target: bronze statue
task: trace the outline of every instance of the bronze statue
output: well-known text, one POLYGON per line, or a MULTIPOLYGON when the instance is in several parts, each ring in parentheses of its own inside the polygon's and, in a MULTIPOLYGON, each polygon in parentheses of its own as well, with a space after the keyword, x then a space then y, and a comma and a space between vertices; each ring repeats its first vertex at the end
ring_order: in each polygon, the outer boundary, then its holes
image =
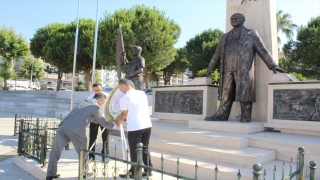
MULTIPOLYGON (((141 56, 142 48, 139 46, 135 46, 133 47, 132 48, 132 53, 134 57, 133 60, 128 63, 127 62, 126 74, 125 78, 126 78, 132 81, 136 90, 139 90, 144 91, 144 86, 143 71, 145 67, 145 59, 141 56)), ((123 55, 126 62, 127 61, 126 56, 125 58, 126 54, 124 51, 123 55)))
POLYGON ((240 122, 251 122, 252 103, 255 102, 254 70, 252 68, 254 56, 257 53, 265 63, 269 69, 275 73, 277 72, 286 73, 286 71, 278 67, 275 63, 271 55, 266 48, 257 32, 246 28, 243 25, 245 21, 245 16, 239 13, 235 13, 230 17, 230 22, 233 27, 233 29, 227 33, 223 34, 207 69, 205 76, 207 76, 215 69, 218 64, 220 64, 220 71, 219 94, 220 106, 217 112, 213 116, 204 118, 208 121, 227 121, 229 117, 233 101, 239 101, 241 108, 241 118, 240 122))

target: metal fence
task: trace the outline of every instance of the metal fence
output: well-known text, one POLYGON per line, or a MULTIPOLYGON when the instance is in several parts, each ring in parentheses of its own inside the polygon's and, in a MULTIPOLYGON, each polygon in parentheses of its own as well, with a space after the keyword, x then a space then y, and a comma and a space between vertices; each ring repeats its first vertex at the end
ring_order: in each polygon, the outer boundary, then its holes
MULTIPOLYGON (((93 179, 100 177, 103 179, 111 178, 114 179, 119 179, 119 168, 123 162, 126 168, 123 173, 127 173, 127 178, 125 179, 130 179, 129 169, 129 165, 133 165, 136 167, 134 173, 134 180, 142 180, 142 169, 154 172, 161 173, 161 180, 164 180, 164 175, 172 177, 179 179, 188 180, 198 180, 198 164, 196 160, 194 170, 194 177, 189 177, 179 174, 180 164, 178 157, 176 163, 177 164, 176 173, 170 172, 164 170, 164 162, 163 153, 161 156, 161 168, 155 168, 148 165, 144 165, 142 159, 142 150, 143 144, 138 142, 136 152, 137 150, 137 162, 131 162, 117 157, 117 148, 115 145, 115 156, 113 157, 107 154, 103 154, 90 151, 83 149, 80 150, 79 160, 78 179, 80 180, 85 179, 89 173, 89 165, 86 154, 90 152, 102 157, 105 159, 109 158, 114 160, 112 175, 108 175, 107 171, 107 167, 106 163, 104 163, 100 174, 96 161, 93 162, 92 171, 93 175, 93 179)), ((304 180, 304 154, 305 150, 303 147, 299 147, 298 151, 297 160, 296 164, 294 164, 291 157, 290 167, 290 171, 289 175, 285 176, 284 169, 285 162, 283 162, 282 171, 282 176, 281 180, 289 180, 291 179, 304 180), (293 166, 296 165, 296 171, 292 172, 293 166)), ((252 166, 253 170, 253 180, 266 180, 266 170, 264 169, 262 173, 262 168, 261 164, 255 164, 252 166)), ((316 180, 316 162, 311 160, 310 165, 310 180, 316 180)), ((213 170, 214 180, 220 179, 224 177, 219 177, 219 170, 217 164, 213 170)), ((235 175, 235 179, 241 180, 242 176, 239 168, 237 175, 235 175)), ((273 180, 276 180, 276 166, 274 166, 273 175, 273 180)), ((127 158, 129 153, 127 150, 127 158)), ((149 179, 148 175, 146 178, 149 179)))
MULTIPOLYGON (((46 153, 48 148, 52 145, 58 125, 61 119, 52 119, 26 118, 19 118, 16 114, 15 123, 15 129, 14 134, 19 134, 18 143, 18 154, 35 160, 44 166, 46 166, 46 153)), ((175 173, 164 170, 164 162, 163 153, 161 156, 161 168, 155 168, 143 164, 142 159, 142 145, 141 143, 137 145, 137 155, 138 159, 137 162, 131 162, 117 157, 117 148, 115 145, 115 156, 113 157, 107 154, 103 154, 82 149, 79 156, 79 179, 83 179, 83 175, 86 175, 89 171, 89 165, 86 156, 87 153, 93 153, 106 159, 110 159, 114 160, 113 171, 112 175, 108 175, 107 170, 107 164, 103 163, 103 167, 100 174, 95 161, 94 162, 92 170, 93 174, 93 178, 100 177, 104 179, 111 177, 114 179, 118 179, 119 174, 118 173, 120 164, 124 163, 126 167, 124 173, 129 172, 129 165, 133 165, 136 167, 134 175, 135 175, 134 180, 140 180, 142 176, 141 168, 162 174, 160 179, 164 179, 164 175, 177 178, 177 179, 194 180, 198 180, 198 162, 195 162, 194 169, 194 177, 188 177, 180 174, 180 162, 178 157, 176 163, 177 164, 175 173)), ((305 171, 304 166, 304 158, 305 150, 303 147, 299 147, 296 163, 294 163, 292 158, 291 158, 289 175, 285 175, 284 170, 285 161, 283 163, 281 180, 287 180, 291 179, 304 180, 305 171), (292 169, 296 169, 293 173, 292 169)), ((266 180, 266 170, 259 164, 253 164, 253 180, 266 180)), ((309 161, 310 175, 310 180, 316 180, 316 161, 309 161)), ((120 135, 119 130, 111 130, 110 133, 111 138, 119 139, 120 135)), ((218 180, 219 176, 219 167, 216 165, 212 172, 215 180, 218 180)), ((235 179, 241 180, 242 175, 240 169, 239 169, 237 174, 235 174, 235 179)), ((276 180, 276 173, 277 169, 275 165, 273 172, 273 180, 276 180)), ((127 158, 129 154, 127 150, 127 158)))
MULTIPOLYGON (((62 118, 46 118, 39 119, 41 118, 26 117, 22 118, 15 115, 14 135, 19 135, 18 140, 18 150, 19 155, 22 155, 26 157, 34 160, 45 166, 46 160, 46 155, 47 149, 50 149, 53 143, 56 133, 57 128, 62 118)), ((70 149, 68 144, 65 148, 66 150, 70 149)))

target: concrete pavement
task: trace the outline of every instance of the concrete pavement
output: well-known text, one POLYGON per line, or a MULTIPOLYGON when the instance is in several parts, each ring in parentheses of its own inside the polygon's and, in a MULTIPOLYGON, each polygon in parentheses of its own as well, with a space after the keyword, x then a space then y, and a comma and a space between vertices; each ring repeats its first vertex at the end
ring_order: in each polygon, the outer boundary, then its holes
MULTIPOLYGON (((46 168, 41 168, 41 166, 38 162, 25 158, 22 156, 18 156, 17 152, 18 136, 13 136, 14 125, 14 121, 15 113, 6 113, 0 112, 0 180, 35 180, 37 179, 44 180, 46 176, 46 168)), ((70 150, 62 152, 62 156, 58 163, 58 172, 62 176, 58 179, 69 180, 76 180, 78 176, 78 157, 76 152, 73 148, 71 143, 70 150)), ((111 161, 107 166, 108 176, 110 180, 114 174, 115 161, 111 161)), ((98 170, 98 176, 101 177, 96 179, 102 179, 102 173, 103 165, 101 162, 101 158, 97 157, 96 167, 98 170)), ((125 166, 121 163, 117 163, 117 167, 116 174, 124 174, 125 166)), ((161 179, 161 175, 157 173, 153 173, 152 180, 161 179)), ((40 117, 39 115, 29 114, 17 114, 29 117, 40 117)), ((94 163, 89 163, 89 172, 92 172, 93 170, 94 163)), ((101 143, 97 146, 96 151, 101 151, 101 143)), ((164 179, 168 180, 175 179, 164 175, 164 179)), ((49 158, 50 151, 46 154, 49 158)), ((110 145, 112 149, 114 149, 114 145, 110 145)), ((87 179, 93 179, 92 177, 87 179)), ((47 165, 48 163, 48 158, 47 159, 47 165)))
POLYGON ((28 173, 22 170, 17 166, 13 163, 15 155, 16 157, 17 155, 17 145, 18 141, 17 136, 13 136, 14 122, 14 114, 12 113, 6 113, 0 112, 0 179, 3 180, 34 180, 35 178, 28 173))

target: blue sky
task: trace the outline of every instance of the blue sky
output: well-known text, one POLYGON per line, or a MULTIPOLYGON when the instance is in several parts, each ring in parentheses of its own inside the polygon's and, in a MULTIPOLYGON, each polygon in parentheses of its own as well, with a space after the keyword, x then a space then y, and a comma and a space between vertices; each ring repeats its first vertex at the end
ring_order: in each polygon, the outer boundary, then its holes
MULTIPOLYGON (((138 4, 143 4, 150 7, 154 6, 158 9, 166 12, 167 17, 173 20, 180 25, 182 32, 176 47, 183 47, 188 40, 201 32, 210 28, 214 29, 217 28, 225 31, 226 0, 100 0, 100 5, 98 17, 102 18, 105 11, 112 13, 116 10, 122 8, 129 8, 138 4)), ((38 28, 44 27, 45 25, 56 22, 64 23, 68 23, 76 19, 77 15, 78 0, 0 0, 0 26, 14 27, 16 31, 24 36, 28 42, 38 28)), ((276 0, 277 9, 281 9, 286 13, 290 13, 293 17, 293 21, 298 25, 306 25, 311 18, 320 15, 320 0, 276 0)), ((96 0, 80 0, 81 4, 80 11, 80 17, 87 18, 91 18, 95 20, 96 16, 96 0)), ((280 36, 283 42, 285 42, 285 36, 280 36)))

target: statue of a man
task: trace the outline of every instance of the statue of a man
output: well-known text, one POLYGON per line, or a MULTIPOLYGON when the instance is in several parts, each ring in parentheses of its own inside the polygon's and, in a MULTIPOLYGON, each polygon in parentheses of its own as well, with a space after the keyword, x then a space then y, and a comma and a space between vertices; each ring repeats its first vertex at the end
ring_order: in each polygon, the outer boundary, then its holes
MULTIPOLYGON (((128 63, 127 62, 126 74, 125 78, 126 78, 132 81, 136 90, 139 90, 144 91, 144 86, 143 71, 145 67, 145 59, 141 56, 142 48, 139 46, 135 46, 133 47, 132 48, 133 60, 128 63)), ((123 55, 126 62, 127 60, 125 57, 126 55, 124 51, 123 55)))
POLYGON ((271 55, 266 48, 257 32, 246 28, 243 25, 245 21, 245 16, 239 13, 235 13, 230 17, 230 22, 233 27, 233 29, 227 33, 223 34, 207 69, 205 76, 208 76, 220 63, 220 75, 219 92, 220 106, 217 112, 213 116, 204 118, 208 121, 227 121, 229 117, 233 101, 239 101, 241 108, 241 118, 240 122, 251 122, 252 103, 255 102, 254 70, 252 68, 254 58, 256 53, 260 56, 269 69, 275 73, 277 72, 286 73, 286 71, 278 67, 275 63, 271 55))

